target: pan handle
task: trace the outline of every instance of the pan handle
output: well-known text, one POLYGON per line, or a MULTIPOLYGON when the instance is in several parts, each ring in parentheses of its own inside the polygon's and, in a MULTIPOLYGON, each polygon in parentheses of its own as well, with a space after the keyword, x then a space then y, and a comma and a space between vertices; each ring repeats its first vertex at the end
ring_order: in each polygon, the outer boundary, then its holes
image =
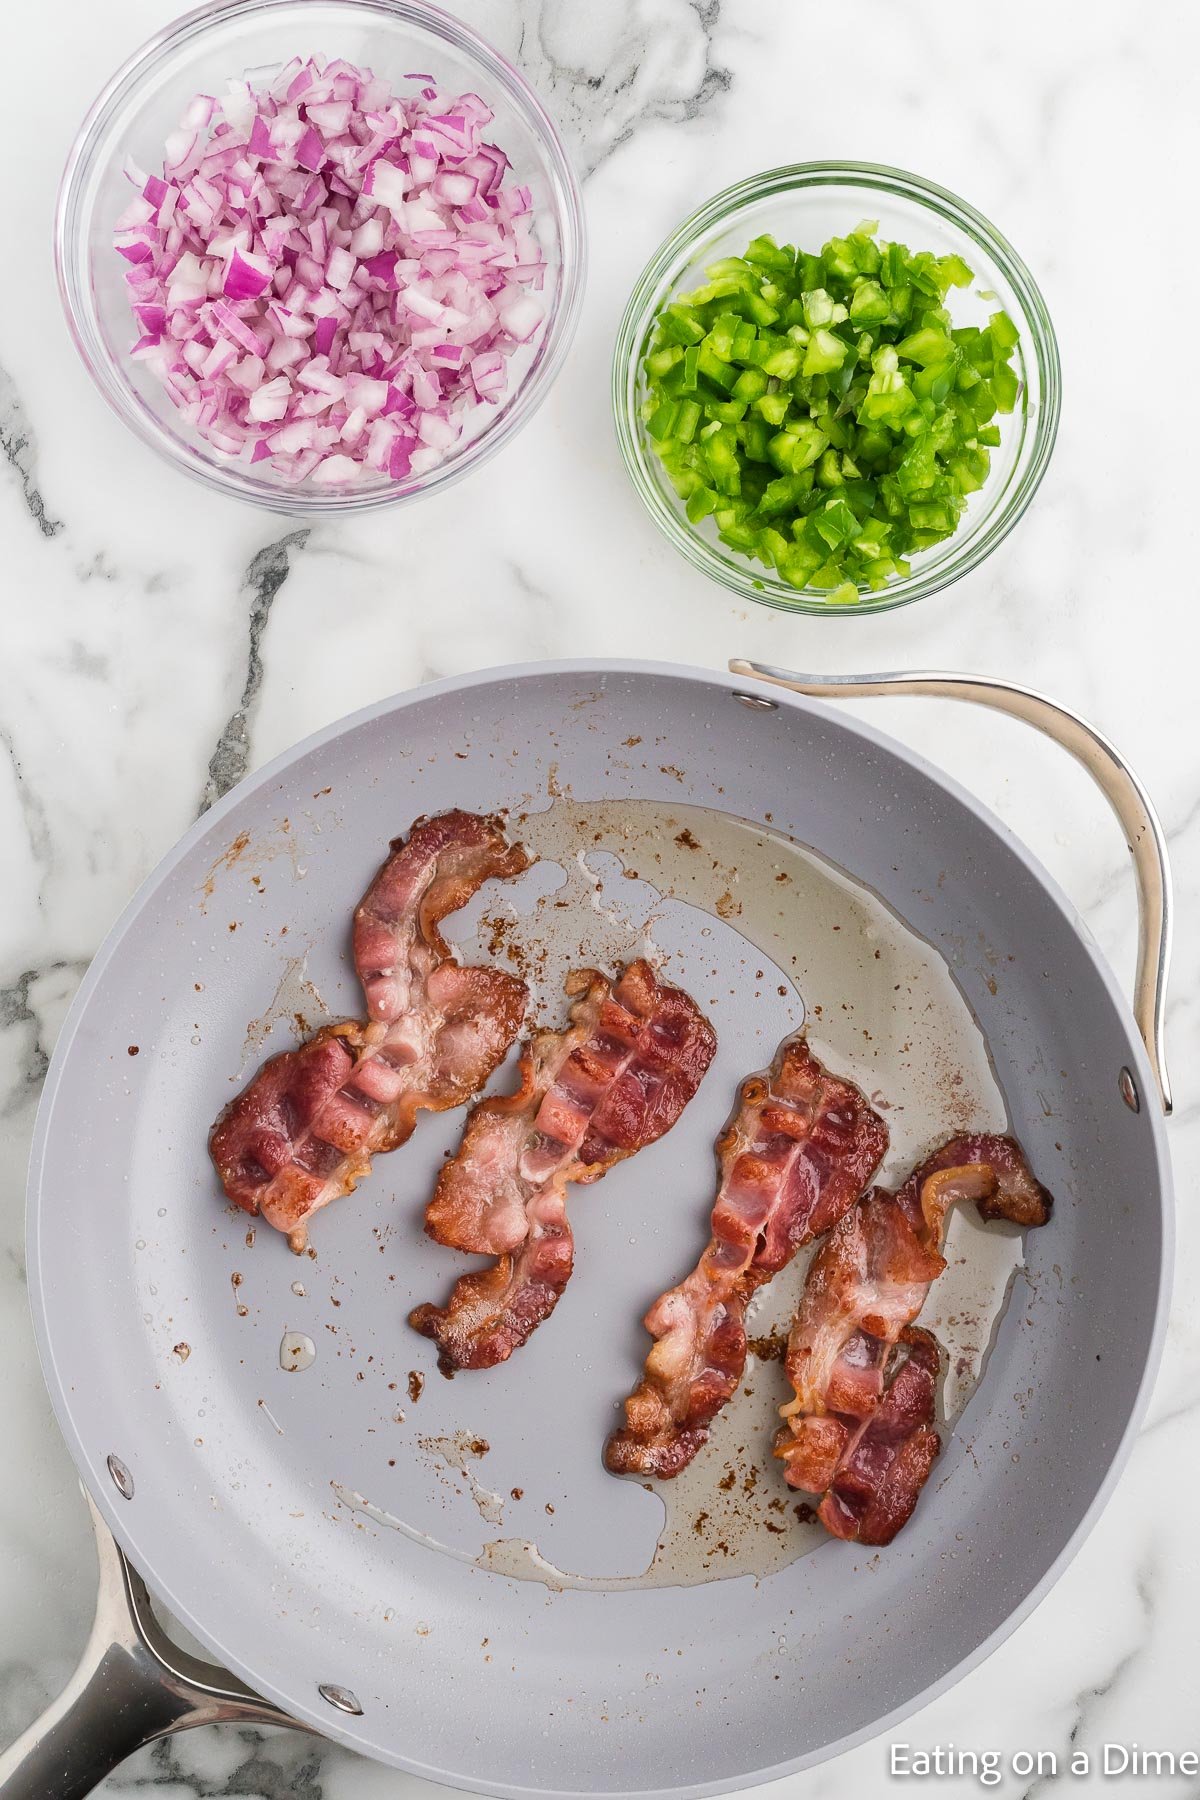
MULTIPOLYGON (((1057 742, 1087 770, 1108 800, 1124 832, 1133 861, 1138 898, 1139 936, 1133 1010, 1167 1116, 1173 1109, 1165 1052, 1164 1015, 1172 929, 1171 880, 1166 837, 1145 787, 1111 742, 1079 715, 1034 690, 987 676, 925 671, 829 676, 800 673, 742 659, 731 659, 730 671, 816 698, 853 698, 893 695, 940 697, 980 704, 1021 719, 1057 742)), ((1128 1099, 1136 1105, 1136 1088, 1128 1099)))
POLYGON ((77 1668, 63 1693, 0 1758, 0 1800, 83 1800, 130 1754, 152 1740, 197 1725, 229 1720, 306 1729, 227 1672, 174 1646, 154 1617, 145 1584, 130 1566, 88 1497, 98 1550, 99 1586, 94 1626, 77 1668))

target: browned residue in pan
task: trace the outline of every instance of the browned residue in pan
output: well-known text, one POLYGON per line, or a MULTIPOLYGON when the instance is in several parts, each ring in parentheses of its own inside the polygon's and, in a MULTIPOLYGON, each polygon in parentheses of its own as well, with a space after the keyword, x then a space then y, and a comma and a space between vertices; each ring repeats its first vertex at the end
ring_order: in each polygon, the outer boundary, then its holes
POLYGON ((298 955, 287 958, 273 994, 260 1015, 248 1021, 242 1048, 243 1065, 261 1052, 277 1024, 291 1024, 298 1040, 308 1036, 330 1016, 322 996, 307 974, 307 950, 298 955))
POLYGON ((237 864, 250 845, 250 833, 243 829, 227 847, 213 862, 200 888, 202 899, 201 911, 205 910, 204 904, 214 893, 217 880, 221 872, 230 870, 237 864))
POLYGON ((491 1448, 488 1440, 470 1432, 461 1430, 445 1435, 418 1438, 419 1449, 452 1476, 457 1475, 483 1519, 492 1524, 502 1524, 505 1499, 480 1482, 471 1465, 487 1456, 491 1448))

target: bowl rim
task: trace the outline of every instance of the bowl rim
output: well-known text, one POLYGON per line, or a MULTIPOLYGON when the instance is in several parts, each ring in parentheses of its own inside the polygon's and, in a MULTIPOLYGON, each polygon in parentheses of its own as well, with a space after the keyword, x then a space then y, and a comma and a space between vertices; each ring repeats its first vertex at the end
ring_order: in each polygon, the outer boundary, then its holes
POLYGON ((613 350, 611 389, 616 435, 628 475, 655 524, 692 566, 741 598, 785 612, 827 617, 859 617, 890 611, 935 594, 972 571, 996 548, 1023 517, 1044 476, 1057 436, 1061 411, 1061 361, 1052 320, 1037 281, 1007 238, 979 211, 949 189, 911 171, 889 165, 846 160, 819 160, 782 165, 739 179, 702 202, 659 245, 640 272, 622 316, 613 350), (902 195, 937 213, 982 247, 1004 274, 1020 302, 1030 326, 1030 355, 1039 377, 1039 401, 1032 420, 1026 410, 1023 434, 1032 433, 1029 460, 993 517, 940 566, 924 574, 918 569, 878 592, 860 589, 858 602, 831 604, 823 590, 791 589, 766 568, 746 559, 743 568, 727 563, 676 511, 651 471, 644 423, 634 400, 634 384, 652 314, 646 317, 679 257, 694 248, 703 235, 746 204, 774 194, 838 185, 902 195))
POLYGON ((69 335, 96 388, 122 423, 163 460, 212 491, 274 513, 320 517, 376 510, 411 502, 451 485, 486 463, 532 417, 561 370, 581 315, 587 268, 585 216, 578 177, 556 125, 526 77, 481 34, 431 0, 337 0, 348 12, 371 13, 427 31, 464 52, 524 113, 546 156, 563 251, 556 278, 558 303, 542 342, 542 352, 510 398, 510 406, 455 454, 416 479, 366 491, 328 491, 249 485, 241 464, 208 465, 132 399, 136 391, 120 365, 107 352, 89 321, 89 302, 79 278, 91 258, 79 230, 80 189, 117 107, 151 79, 167 54, 240 16, 265 15, 297 6, 326 4, 328 0, 210 0, 168 22, 128 55, 96 95, 71 143, 57 191, 53 229, 53 254, 58 291, 69 335))

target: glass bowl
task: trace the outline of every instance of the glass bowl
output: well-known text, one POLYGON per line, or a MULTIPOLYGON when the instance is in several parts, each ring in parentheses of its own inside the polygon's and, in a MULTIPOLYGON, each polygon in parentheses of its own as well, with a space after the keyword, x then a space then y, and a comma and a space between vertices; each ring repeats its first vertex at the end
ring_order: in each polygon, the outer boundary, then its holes
POLYGON ((694 566, 742 597, 785 610, 842 615, 888 611, 936 592, 978 565, 1015 525, 1029 504, 1045 470, 1056 436, 1060 407, 1060 368, 1056 340, 1042 295, 1019 256, 990 223, 955 195, 908 172, 868 164, 807 162, 750 177, 716 195, 680 225, 655 253, 634 288, 618 334, 611 382, 620 450, 637 491, 660 529, 694 566), (724 256, 739 255, 760 232, 813 252, 865 219, 878 219, 880 240, 900 240, 911 249, 960 254, 975 274, 971 289, 953 289, 947 303, 956 326, 983 325, 998 305, 1008 312, 1021 335, 1013 365, 1021 386, 1014 414, 999 417, 1002 444, 991 452, 991 470, 950 539, 912 556, 912 572, 876 592, 861 587, 858 602, 832 604, 820 590, 793 588, 765 566, 720 542, 712 519, 691 523, 649 438, 643 417, 646 384, 642 361, 657 313, 674 296, 698 286, 708 264, 724 256))
POLYGON ((56 214, 55 251, 60 292, 72 337, 105 399, 139 437, 171 462, 209 487, 276 511, 320 515, 390 506, 442 488, 485 462, 530 418, 560 368, 576 324, 581 303, 585 255, 580 190, 556 129, 532 89, 501 55, 465 26, 422 0, 222 0, 176 20, 133 55, 106 85, 84 122, 64 170, 56 214), (471 410, 462 436, 441 464, 400 482, 372 472, 350 487, 336 491, 286 482, 262 462, 254 466, 220 455, 183 420, 153 372, 128 358, 137 334, 123 278, 127 265, 113 248, 114 223, 135 192, 122 171, 126 155, 146 170, 161 171, 164 142, 197 92, 223 93, 231 76, 264 81, 293 55, 317 52, 367 66, 404 92, 406 73, 426 70, 451 91, 475 91, 494 109, 496 142, 511 156, 515 180, 530 186, 547 273, 541 296, 547 316, 534 339, 508 359, 509 384, 498 405, 471 410))

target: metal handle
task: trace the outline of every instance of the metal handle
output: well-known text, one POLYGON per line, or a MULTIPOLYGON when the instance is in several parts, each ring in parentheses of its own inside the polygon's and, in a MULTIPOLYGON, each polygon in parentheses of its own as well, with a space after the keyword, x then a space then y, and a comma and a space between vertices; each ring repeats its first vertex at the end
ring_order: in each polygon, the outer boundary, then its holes
POLYGON ((154 1739, 199 1725, 227 1720, 305 1728, 225 1671, 181 1650, 171 1642, 152 1613, 147 1589, 116 1543, 88 1497, 99 1559, 99 1588, 93 1629, 77 1668, 63 1693, 0 1758, 0 1800, 82 1800, 131 1753, 154 1739))
POLYGON ((1139 937, 1132 1009, 1167 1116, 1173 1108, 1165 1055, 1164 1016, 1172 927, 1171 879, 1166 839, 1159 817, 1141 781, 1109 740, 1079 715, 1034 690, 986 676, 924 671, 824 677, 791 671, 742 659, 731 659, 730 671, 813 697, 834 698, 872 697, 880 694, 940 697, 977 703, 1021 719, 1058 743, 1088 771, 1107 799, 1123 830, 1133 862, 1138 900, 1139 937))

